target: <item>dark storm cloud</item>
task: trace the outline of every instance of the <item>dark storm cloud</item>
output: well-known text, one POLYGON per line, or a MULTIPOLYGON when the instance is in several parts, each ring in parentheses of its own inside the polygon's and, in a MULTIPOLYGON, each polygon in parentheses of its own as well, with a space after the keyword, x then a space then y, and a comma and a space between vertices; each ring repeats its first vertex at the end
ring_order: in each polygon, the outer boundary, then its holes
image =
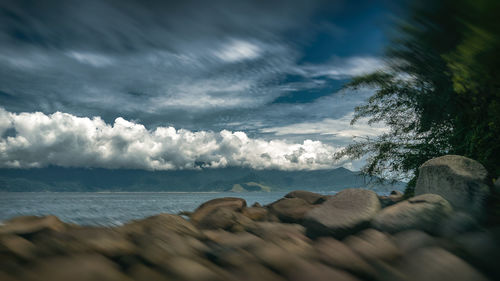
POLYGON ((204 1, 158 1, 88 0, 84 1, 74 0, 59 0, 37 1, 8 0, 2 2, 1 13, 2 41, 10 43, 17 47, 21 45, 35 45, 43 48, 96 50, 113 52, 120 51, 137 51, 146 48, 164 49, 183 52, 192 47, 193 42, 213 41, 214 38, 241 36, 257 38, 275 39, 278 33, 301 27, 306 28, 309 17, 323 2, 322 9, 327 1, 238 1, 226 0, 204 1))
POLYGON ((2 100, 8 109, 15 110, 68 111, 79 114, 94 114, 116 116, 116 109, 132 118, 140 117, 142 113, 156 113, 167 108, 171 111, 184 110, 188 107, 219 108, 245 106, 253 106, 272 99, 282 93, 266 86, 276 84, 299 54, 293 49, 293 43, 283 35, 293 30, 295 38, 311 26, 310 17, 320 5, 320 1, 93 1, 2 1, 0 23, 1 54, 0 58, 2 91, 17 98, 17 102, 2 100))

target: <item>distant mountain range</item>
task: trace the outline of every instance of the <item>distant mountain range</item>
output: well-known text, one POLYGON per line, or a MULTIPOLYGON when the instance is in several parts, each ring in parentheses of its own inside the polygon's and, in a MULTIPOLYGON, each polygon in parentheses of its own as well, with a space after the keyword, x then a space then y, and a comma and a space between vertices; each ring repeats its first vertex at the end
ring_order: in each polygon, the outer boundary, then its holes
POLYGON ((236 192, 251 191, 281 191, 301 189, 315 191, 332 191, 352 187, 362 187, 374 190, 378 192, 386 192, 396 189, 401 191, 406 183, 398 182, 392 185, 382 184, 374 178, 343 168, 322 170, 306 171, 258 170, 246 168, 231 168, 192 170, 162 171, 96 169, 50 167, 34 169, 0 169, 0 191, 139 191, 232 191, 236 192))

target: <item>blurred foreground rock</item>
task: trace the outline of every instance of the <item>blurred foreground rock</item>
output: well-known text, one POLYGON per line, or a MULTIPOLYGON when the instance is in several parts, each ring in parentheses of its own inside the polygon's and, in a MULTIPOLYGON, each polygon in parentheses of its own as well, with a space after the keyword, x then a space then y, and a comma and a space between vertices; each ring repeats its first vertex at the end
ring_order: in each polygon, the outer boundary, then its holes
POLYGON ((500 270, 497 264, 500 259, 500 228, 476 218, 476 199, 489 193, 463 193, 463 181, 471 188, 478 187, 472 183, 483 179, 468 176, 482 170, 468 159, 459 168, 437 168, 440 172, 432 171, 433 165, 424 166, 425 184, 434 185, 432 175, 453 171, 459 176, 448 175, 446 181, 457 181, 460 188, 455 192, 451 187, 442 195, 426 193, 404 200, 402 194, 395 192, 388 196, 378 196, 372 191, 360 189, 346 189, 333 196, 326 196, 306 191, 293 191, 281 199, 266 206, 255 204, 250 208, 241 198, 221 198, 208 201, 191 213, 183 213, 191 219, 171 214, 161 214, 115 227, 94 227, 66 224, 53 216, 39 217, 19 217, 4 222, 0 227, 0 280, 55 280, 93 281, 110 280, 165 281, 170 280, 245 280, 272 281, 295 280, 365 280, 369 281, 392 280, 398 281, 423 280, 500 280, 500 270), (472 200, 471 214, 457 203, 472 200))

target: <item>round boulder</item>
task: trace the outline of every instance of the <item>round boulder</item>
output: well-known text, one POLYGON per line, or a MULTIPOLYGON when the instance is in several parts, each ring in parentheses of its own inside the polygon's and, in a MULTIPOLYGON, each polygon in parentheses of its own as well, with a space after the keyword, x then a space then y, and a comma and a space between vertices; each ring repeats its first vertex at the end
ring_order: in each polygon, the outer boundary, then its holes
POLYGON ((269 209, 271 213, 276 215, 280 221, 290 223, 301 223, 306 213, 316 206, 311 204, 306 201, 300 198, 283 198, 269 205, 269 209))
POLYGON ((376 193, 370 190, 358 189, 346 189, 341 191, 334 196, 330 197, 322 204, 306 213, 304 223, 307 229, 307 235, 311 237, 328 236, 332 236, 337 238, 341 238, 354 233, 368 226, 369 222, 377 213, 382 208, 376 193))
POLYGON ((240 198, 230 197, 225 197, 223 198, 219 198, 207 201, 201 205, 192 213, 190 217, 190 221, 196 224, 200 221, 207 215, 216 209, 222 207, 229 208, 233 210, 239 211, 247 205, 245 200, 240 198))
POLYGON ((452 212, 452 208, 448 201, 436 194, 423 194, 385 208, 375 216, 372 222, 373 227, 384 232, 394 233, 406 230, 414 229, 423 230, 431 233, 435 233, 441 221, 449 216, 452 212))
POLYGON ((420 168, 415 190, 415 195, 419 195, 427 193, 431 193, 440 195, 450 203, 455 209, 467 212, 475 216, 482 216, 485 210, 485 204, 490 192, 486 183, 487 177, 487 171, 479 162, 462 156, 454 155, 447 155, 432 159, 424 163, 420 168))
POLYGON ((232 209, 227 207, 221 207, 214 210, 205 216, 195 225, 201 229, 219 229, 237 231, 241 231, 252 224, 254 224, 252 220, 238 212, 236 212, 232 209))

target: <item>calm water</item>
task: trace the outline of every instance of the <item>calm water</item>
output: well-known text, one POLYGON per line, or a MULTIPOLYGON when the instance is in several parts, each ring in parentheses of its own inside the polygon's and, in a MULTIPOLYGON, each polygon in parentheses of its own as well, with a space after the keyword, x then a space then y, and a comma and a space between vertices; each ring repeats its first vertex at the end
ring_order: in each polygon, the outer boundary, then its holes
POLYGON ((138 219, 160 213, 170 213, 175 214, 181 211, 192 211, 202 203, 211 199, 230 196, 244 198, 248 205, 258 202, 263 205, 272 202, 284 196, 287 192, 264 192, 230 193, 226 192, 214 193, 145 193, 76 193, 71 192, 55 193, 45 193, 29 192, 23 193, 9 192, 0 194, 0 221, 21 215, 45 215, 50 214, 55 215, 64 221, 84 225, 118 225, 133 219, 138 219))

